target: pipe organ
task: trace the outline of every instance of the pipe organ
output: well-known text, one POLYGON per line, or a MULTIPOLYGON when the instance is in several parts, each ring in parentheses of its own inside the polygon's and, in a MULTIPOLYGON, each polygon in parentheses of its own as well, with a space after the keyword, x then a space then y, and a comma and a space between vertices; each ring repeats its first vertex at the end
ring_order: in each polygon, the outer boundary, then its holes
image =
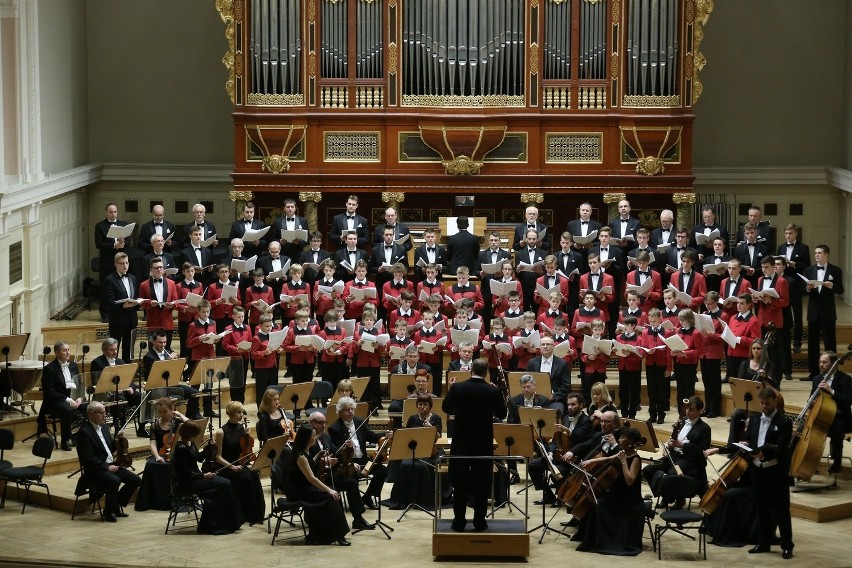
POLYGON ((713 8, 712 0, 216 0, 225 28, 228 47, 224 60, 229 73, 226 89, 234 105, 235 189, 240 191, 427 192, 431 194, 522 193, 551 194, 608 192, 662 194, 692 192, 692 110, 702 91, 698 75, 705 62, 700 50, 703 28, 713 8))

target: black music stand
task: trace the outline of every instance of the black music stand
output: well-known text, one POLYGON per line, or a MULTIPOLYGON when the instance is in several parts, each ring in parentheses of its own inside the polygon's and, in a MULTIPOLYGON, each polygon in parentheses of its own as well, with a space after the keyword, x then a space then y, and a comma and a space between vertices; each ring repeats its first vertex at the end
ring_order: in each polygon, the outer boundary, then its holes
MULTIPOLYGON (((530 424, 513 424, 493 423, 495 441, 497 445, 495 455, 506 457, 522 457, 527 461, 534 455, 533 432, 530 424)), ((493 518, 496 512, 505 506, 509 507, 510 512, 512 507, 529 519, 529 516, 511 501, 511 487, 507 491, 507 500, 494 507, 489 515, 493 518)), ((503 464, 495 462, 498 468, 508 468, 503 464)))
MULTIPOLYGON (((425 461, 433 456, 435 444, 437 437, 437 430, 434 426, 398 429, 394 434, 393 441, 387 461, 406 460, 410 458, 412 468, 415 468, 417 462, 435 470, 435 465, 425 461)), ((435 514, 416 503, 417 492, 419 484, 412 480, 410 487, 409 503, 397 520, 398 523, 413 508, 421 511, 434 518, 435 514)), ((436 503, 437 507, 441 503, 436 503)))
POLYGON ((13 362, 21 358, 29 337, 29 333, 24 334, 10 335, 0 337, 0 354, 2 354, 4 360, 4 364, 0 378, 0 420, 3 420, 5 412, 17 411, 27 416, 25 412, 10 405, 8 399, 10 399, 12 390, 11 379, 8 369, 10 358, 13 362))
POLYGON ((291 411, 294 415, 299 414, 309 400, 314 386, 314 382, 307 382, 303 383, 297 383, 285 385, 280 396, 281 405, 283 409, 291 411))
POLYGON ((138 367, 136 363, 128 363, 128 364, 106 367, 101 372, 94 390, 94 395, 105 395, 111 392, 114 398, 111 407, 111 412, 114 424, 118 418, 119 393, 129 388, 136 373, 138 367))

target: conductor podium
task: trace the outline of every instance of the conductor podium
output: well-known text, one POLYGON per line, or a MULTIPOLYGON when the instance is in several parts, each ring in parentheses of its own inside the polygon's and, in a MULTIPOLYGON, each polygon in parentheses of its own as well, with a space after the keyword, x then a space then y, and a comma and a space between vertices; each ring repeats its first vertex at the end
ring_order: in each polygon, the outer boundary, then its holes
MULTIPOLYGON (((436 508, 437 515, 433 522, 432 553, 434 557, 480 557, 527 558, 529 554, 529 545, 530 539, 527 533, 527 515, 514 513, 508 508, 506 515, 510 518, 488 518, 488 529, 480 532, 473 532, 469 522, 466 531, 458 532, 451 530, 452 518, 442 518, 442 508, 436 508)), ((508 457, 497 455, 496 456, 466 457, 462 459, 479 459, 493 461, 501 460, 505 461, 524 462, 526 458, 515 456, 508 457)), ((436 483, 436 496, 441 494, 441 476, 438 476, 436 483)), ((438 460, 439 467, 443 461, 453 460, 452 456, 441 456, 438 460)))

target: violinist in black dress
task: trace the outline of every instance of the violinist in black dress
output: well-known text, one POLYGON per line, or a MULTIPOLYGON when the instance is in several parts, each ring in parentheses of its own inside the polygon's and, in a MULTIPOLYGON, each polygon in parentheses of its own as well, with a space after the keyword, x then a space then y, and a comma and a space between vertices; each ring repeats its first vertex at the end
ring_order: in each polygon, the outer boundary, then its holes
POLYGON ((265 518, 265 501, 258 471, 250 468, 249 461, 252 456, 254 442, 247 427, 242 423, 244 415, 242 403, 233 401, 226 406, 227 422, 215 433, 215 442, 218 450, 216 461, 221 468, 220 475, 231 481, 234 494, 241 505, 244 518, 250 525, 263 522, 265 518))
POLYGON ((170 510, 171 477, 172 473, 171 453, 177 440, 177 427, 187 420, 186 416, 174 409, 174 403, 170 397, 162 397, 155 402, 157 418, 151 425, 150 438, 150 456, 147 461, 142 476, 142 483, 135 505, 135 510, 140 511, 151 509, 158 510, 170 510))
POLYGON ((203 499, 204 505, 197 532, 204 534, 229 534, 238 530, 244 521, 241 507, 232 489, 232 484, 228 479, 213 472, 202 473, 197 464, 204 459, 202 454, 198 451, 193 441, 201 432, 197 424, 188 421, 179 428, 179 440, 176 444, 172 459, 176 483, 182 490, 196 494, 203 499))

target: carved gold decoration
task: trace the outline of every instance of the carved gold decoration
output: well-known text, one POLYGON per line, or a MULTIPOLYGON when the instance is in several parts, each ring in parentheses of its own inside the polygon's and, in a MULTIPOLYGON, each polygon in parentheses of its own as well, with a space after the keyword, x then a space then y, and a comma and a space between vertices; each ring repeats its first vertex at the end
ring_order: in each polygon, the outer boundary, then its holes
POLYGON ((397 68, 397 43, 388 43, 388 69, 390 74, 396 74, 397 68))
POLYGON ((381 192, 381 201, 387 204, 389 208, 394 208, 398 212, 400 203, 404 202, 405 198, 405 192, 381 192))
POLYGON ((664 173, 664 167, 665 161, 663 157, 674 147, 680 144, 682 127, 666 126, 655 127, 651 126, 635 127, 620 127, 622 143, 630 147, 637 157, 636 166, 637 173, 652 176, 664 173))
POLYGON ((617 53, 613 53, 611 59, 611 77, 617 77, 619 72, 619 57, 617 53))
POLYGON ((397 3, 397 1, 395 0, 388 0, 388 6, 391 7, 396 7, 397 3))
POLYGON ((657 175, 665 172, 664 160, 653 156, 646 157, 637 159, 636 172, 646 175, 651 176, 657 175))
POLYGON ((290 168, 289 155, 305 136, 307 125, 301 124, 299 125, 244 125, 246 134, 254 144, 260 148, 262 155, 261 170, 275 174, 288 172, 290 168))
POLYGON ((315 22, 315 18, 316 10, 315 0, 310 0, 308 4, 308 21, 311 23, 315 22))
POLYGON ((252 191, 242 191, 236 190, 228 192, 228 197, 232 202, 243 201, 243 202, 250 201, 254 198, 252 191))
POLYGON ((699 72, 703 69, 706 64, 706 60, 704 56, 700 51, 700 45, 704 36, 704 28, 714 8, 713 0, 695 0, 695 6, 696 12, 694 22, 693 42, 694 64, 693 98, 692 103, 695 104, 703 91, 703 86, 699 79, 699 72))
POLYGON ((603 195, 603 202, 606 204, 616 204, 620 201, 626 199, 627 197, 625 193, 607 193, 603 195))
POLYGON ((316 56, 313 51, 309 56, 308 67, 308 71, 310 78, 316 78, 316 56))
POLYGON ((603 132, 598 132, 548 132, 545 136, 545 162, 550 163, 603 163, 603 132))
POLYGON ((627 107, 644 107, 642 108, 657 107, 672 108, 681 106, 681 99, 680 95, 663 96, 647 95, 625 95, 623 98, 622 106, 627 107))
POLYGON ((323 135, 324 161, 329 162, 379 162, 381 153, 381 133, 364 131, 350 132, 339 132, 325 131, 323 135))
POLYGON ((249 93, 246 98, 248 104, 258 106, 304 106, 305 99, 303 94, 283 94, 261 93, 249 93))
POLYGON ((539 204, 543 203, 544 199, 544 193, 520 193, 520 199, 521 203, 529 205, 532 204, 539 204))
POLYGON ((672 201, 677 205, 676 212, 676 227, 686 227, 691 225, 692 217, 691 213, 694 205, 697 201, 697 196, 693 193, 674 193, 672 196, 672 201))
POLYGON ((539 58, 538 45, 539 44, 535 43, 530 44, 530 50, 529 69, 531 75, 538 75, 539 69, 539 58))
POLYGON ((317 203, 321 202, 322 198, 322 193, 317 191, 312 192, 299 192, 299 200, 303 202, 308 202, 317 203))
POLYGON ((522 107, 526 105, 525 96, 501 95, 472 96, 450 95, 403 95, 402 106, 433 107, 522 107))
POLYGON ((419 125, 422 141, 441 155, 443 167, 448 175, 477 175, 482 168, 484 157, 503 142, 507 129, 506 125, 492 126, 457 126, 435 125, 419 125))
POLYGON ((620 2, 617 0, 612 1, 612 21, 616 23, 620 21, 620 2))
POLYGON ((236 57, 234 11, 234 0, 216 0, 216 8, 225 26, 225 35, 228 46, 228 50, 221 60, 228 71, 229 76, 225 86, 226 91, 232 103, 236 105, 236 95, 235 91, 236 77, 236 72, 234 64, 236 57))
POLYGON ((530 5, 532 7, 538 7, 539 3, 539 0, 531 0, 530 5))
POLYGON ((547 0, 552 3, 559 5, 563 3, 568 0, 547 0))

